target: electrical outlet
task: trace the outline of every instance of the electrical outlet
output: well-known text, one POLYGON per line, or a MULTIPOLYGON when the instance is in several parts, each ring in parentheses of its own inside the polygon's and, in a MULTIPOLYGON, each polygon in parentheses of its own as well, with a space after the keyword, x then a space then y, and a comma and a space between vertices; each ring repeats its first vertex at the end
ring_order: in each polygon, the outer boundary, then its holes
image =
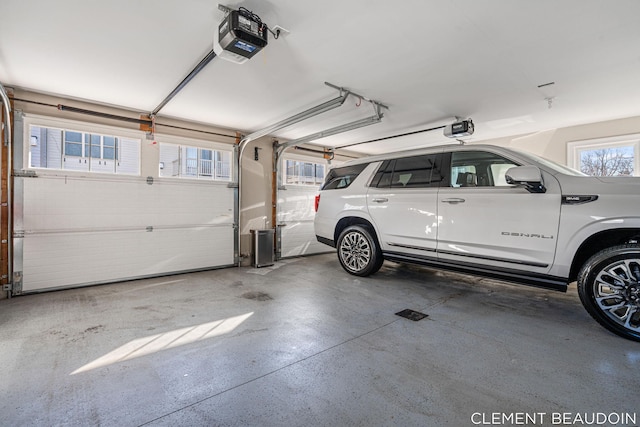
POLYGON ((271 30, 277 34, 278 34, 279 31, 279 39, 280 37, 284 38, 287 37, 290 33, 290 31, 278 25, 275 25, 271 30))

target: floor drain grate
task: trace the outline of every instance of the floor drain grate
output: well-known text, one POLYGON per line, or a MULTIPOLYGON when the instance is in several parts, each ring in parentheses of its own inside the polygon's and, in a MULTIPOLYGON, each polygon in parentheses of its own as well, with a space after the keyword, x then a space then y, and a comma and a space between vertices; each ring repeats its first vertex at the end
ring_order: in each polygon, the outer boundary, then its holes
POLYGON ((395 313, 397 315, 408 319, 414 321, 418 321, 428 317, 428 315, 423 313, 418 312, 410 309, 406 309, 399 312, 395 313))

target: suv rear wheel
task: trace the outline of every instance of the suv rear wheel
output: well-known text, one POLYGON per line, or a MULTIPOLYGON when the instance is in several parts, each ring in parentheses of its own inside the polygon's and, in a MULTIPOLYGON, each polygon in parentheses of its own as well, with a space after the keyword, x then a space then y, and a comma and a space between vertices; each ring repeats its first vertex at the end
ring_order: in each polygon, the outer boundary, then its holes
POLYGON ((582 268, 578 276, 578 290, 581 301, 591 316, 603 326, 616 334, 640 342, 640 245, 634 244, 627 244, 606 249, 598 253, 589 259, 582 268))
POLYGON ((338 258, 343 268, 349 273, 358 276, 368 276, 378 271, 381 267, 384 260, 379 246, 372 234, 366 227, 359 225, 353 225, 344 229, 338 238, 337 245, 338 258))

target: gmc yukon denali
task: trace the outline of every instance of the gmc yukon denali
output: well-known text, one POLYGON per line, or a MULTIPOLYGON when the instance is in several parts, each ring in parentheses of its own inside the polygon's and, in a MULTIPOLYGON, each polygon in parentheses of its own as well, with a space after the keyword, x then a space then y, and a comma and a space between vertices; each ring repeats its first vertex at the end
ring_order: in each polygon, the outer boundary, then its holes
POLYGON ((563 291, 576 280, 581 302, 592 317, 613 333, 640 342, 640 177, 591 177, 534 155, 502 147, 483 145, 454 145, 428 148, 354 160, 330 170, 316 198, 315 233, 319 241, 336 248, 339 262, 348 273, 359 276, 368 276, 379 270, 384 260, 417 264, 563 291))

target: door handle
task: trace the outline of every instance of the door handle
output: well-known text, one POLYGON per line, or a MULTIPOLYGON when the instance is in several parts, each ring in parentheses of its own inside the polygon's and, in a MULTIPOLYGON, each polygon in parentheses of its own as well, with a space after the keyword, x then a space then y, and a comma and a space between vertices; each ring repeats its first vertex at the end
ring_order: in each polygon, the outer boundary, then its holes
POLYGON ((442 202, 445 203, 456 204, 465 202, 465 199, 459 198, 451 198, 447 199, 443 199, 442 202))
POLYGON ((373 201, 371 202, 380 203, 384 203, 388 202, 388 198, 375 198, 371 200, 373 201))

